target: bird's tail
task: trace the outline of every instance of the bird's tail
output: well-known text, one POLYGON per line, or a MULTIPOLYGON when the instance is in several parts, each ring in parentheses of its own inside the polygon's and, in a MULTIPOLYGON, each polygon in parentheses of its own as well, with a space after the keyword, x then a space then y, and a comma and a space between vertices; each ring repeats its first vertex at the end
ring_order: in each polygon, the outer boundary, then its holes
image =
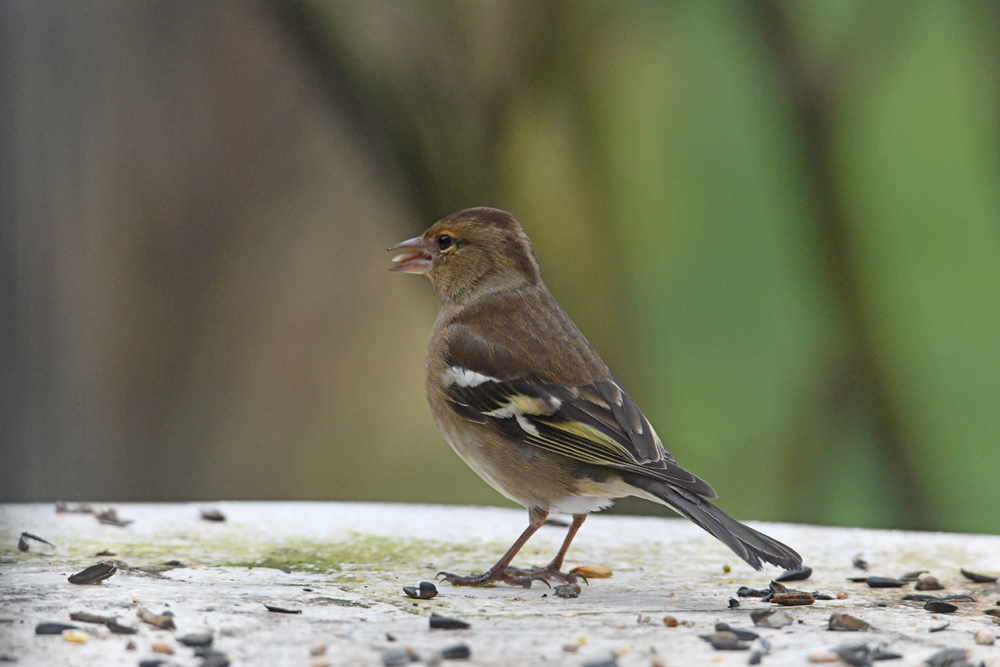
POLYGON ((701 527, 721 541, 739 556, 757 570, 762 570, 762 561, 790 570, 802 569, 802 558, 793 549, 741 523, 699 496, 678 491, 665 482, 640 475, 629 475, 625 480, 652 499, 664 504, 701 527))

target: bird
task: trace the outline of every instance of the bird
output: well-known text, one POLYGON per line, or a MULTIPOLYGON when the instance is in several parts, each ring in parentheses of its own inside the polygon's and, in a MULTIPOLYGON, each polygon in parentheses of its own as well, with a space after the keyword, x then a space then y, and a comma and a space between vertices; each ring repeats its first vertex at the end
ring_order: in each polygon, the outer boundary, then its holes
POLYGON ((803 560, 793 549, 737 521, 708 501, 718 496, 709 484, 681 467, 663 445, 654 428, 619 381, 545 286, 533 246, 515 216, 502 210, 482 207, 461 210, 433 224, 423 235, 393 245, 392 271, 428 276, 440 303, 425 357, 426 394, 434 420, 453 450, 483 479, 505 497, 527 508, 529 525, 497 563, 484 572, 465 576, 443 571, 438 577, 457 586, 482 586, 500 582, 524 588, 549 579, 573 583, 585 577, 561 571, 567 551, 589 513, 608 507, 617 498, 634 496, 665 505, 710 533, 758 571, 765 562, 790 570, 801 570, 803 560), (573 515, 561 548, 547 567, 512 568, 512 559, 552 512, 573 515))

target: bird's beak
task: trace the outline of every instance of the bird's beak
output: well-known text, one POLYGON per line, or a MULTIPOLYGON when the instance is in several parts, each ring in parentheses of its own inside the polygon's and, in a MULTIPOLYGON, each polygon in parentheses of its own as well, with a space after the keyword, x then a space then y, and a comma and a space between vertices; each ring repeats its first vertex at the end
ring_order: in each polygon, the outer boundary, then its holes
POLYGON ((430 271, 432 258, 426 250, 422 237, 416 237, 397 244, 386 249, 390 251, 397 250, 403 251, 392 258, 394 265, 390 270, 400 272, 426 275, 430 271))

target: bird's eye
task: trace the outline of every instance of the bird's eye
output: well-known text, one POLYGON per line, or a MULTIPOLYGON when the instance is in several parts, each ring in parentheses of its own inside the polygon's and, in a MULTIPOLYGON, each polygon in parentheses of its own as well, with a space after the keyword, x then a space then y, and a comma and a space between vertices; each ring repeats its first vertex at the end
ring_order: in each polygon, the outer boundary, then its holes
POLYGON ((454 240, 451 236, 446 234, 442 234, 442 235, 438 237, 438 242, 439 250, 443 252, 448 250, 454 246, 454 240))

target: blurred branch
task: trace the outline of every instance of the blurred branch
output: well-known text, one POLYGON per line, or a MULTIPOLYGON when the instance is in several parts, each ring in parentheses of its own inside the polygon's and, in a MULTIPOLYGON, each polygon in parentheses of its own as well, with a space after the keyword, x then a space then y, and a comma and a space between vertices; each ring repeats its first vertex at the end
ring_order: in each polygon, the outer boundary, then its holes
POLYGON ((778 0, 763 0, 748 5, 763 41, 772 53, 778 78, 785 90, 797 123, 797 133, 815 198, 815 221, 826 270, 845 326, 844 359, 832 368, 828 387, 843 387, 825 393, 833 398, 835 412, 844 412, 852 400, 867 406, 873 419, 876 438, 881 444, 895 479, 901 480, 895 491, 902 495, 899 504, 907 528, 925 527, 927 522, 926 504, 910 453, 911 445, 884 369, 879 362, 875 339, 861 285, 844 203, 839 195, 834 143, 833 101, 836 94, 831 85, 836 83, 837 68, 829 65, 821 71, 809 59, 790 22, 787 4, 778 0))

